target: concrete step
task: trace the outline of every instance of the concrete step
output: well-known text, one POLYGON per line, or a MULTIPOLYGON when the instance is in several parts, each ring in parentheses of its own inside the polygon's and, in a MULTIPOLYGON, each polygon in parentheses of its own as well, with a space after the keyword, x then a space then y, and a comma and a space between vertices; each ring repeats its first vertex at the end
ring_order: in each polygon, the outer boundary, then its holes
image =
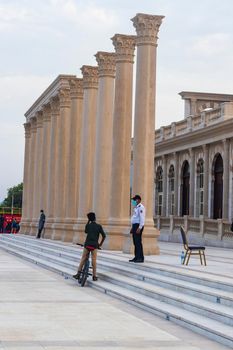
MULTIPOLYGON (((199 285, 174 278, 159 275, 152 273, 146 272, 139 270, 138 272, 136 264, 129 264, 126 266, 119 266, 115 261, 110 263, 99 259, 98 262, 99 270, 104 271, 105 275, 110 276, 109 272, 115 272, 117 276, 125 276, 138 281, 142 281, 156 286, 165 288, 165 290, 171 290, 195 297, 199 300, 200 298, 211 302, 233 307, 233 295, 229 292, 225 292, 221 290, 199 285)), ((20 244, 21 242, 10 239, 8 240, 2 241, 3 244, 34 256, 42 257, 47 260, 61 265, 62 266, 72 269, 76 272, 77 266, 83 249, 78 249, 78 254, 70 254, 66 252, 61 252, 51 248, 43 247, 43 243, 38 247, 35 241, 28 245, 24 243, 20 244)))
MULTIPOLYGON (((104 293, 117 298, 157 315, 159 315, 177 323, 223 344, 230 347, 233 347, 233 337, 232 326, 229 326, 223 323, 209 318, 205 316, 201 316, 197 313, 189 311, 176 305, 171 305, 161 300, 158 300, 147 295, 143 295, 136 289, 127 288, 132 283, 129 278, 123 282, 124 287, 112 282, 101 280, 97 282, 88 281, 89 285, 104 293)), ((38 265, 62 275, 66 278, 70 278, 73 274, 73 270, 47 260, 42 257, 35 256, 18 250, 7 245, 1 245, 2 248, 15 255, 25 259, 38 265)), ((109 272, 108 274, 112 279, 116 278, 116 274, 111 276, 109 272)), ((103 272, 101 274, 103 277, 103 272)))
MULTIPOLYGON (((229 292, 233 292, 233 280, 229 277, 198 270, 191 269, 184 266, 172 266, 164 264, 146 262, 143 264, 137 264, 136 270, 144 273, 147 272, 156 275, 160 275, 177 279, 181 281, 192 283, 198 286, 200 285, 229 292)), ((25 243, 26 246, 31 244, 36 250, 41 248, 44 252, 46 247, 51 248, 50 252, 60 256, 64 255, 65 256, 76 261, 76 257, 81 254, 82 249, 77 246, 71 245, 65 245, 64 243, 45 240, 36 240, 32 237, 11 235, 4 235, 3 240, 17 240, 17 244, 25 243)), ((98 260, 102 262, 117 264, 118 268, 123 266, 128 269, 129 265, 127 257, 121 256, 117 253, 106 251, 100 251, 98 255, 98 260)))

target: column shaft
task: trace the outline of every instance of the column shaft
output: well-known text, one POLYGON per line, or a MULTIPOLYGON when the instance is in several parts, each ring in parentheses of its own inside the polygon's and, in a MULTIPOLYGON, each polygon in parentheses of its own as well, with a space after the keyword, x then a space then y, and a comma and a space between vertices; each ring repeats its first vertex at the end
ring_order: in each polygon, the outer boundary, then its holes
POLYGON ((35 153, 35 161, 34 174, 33 203, 33 222, 34 226, 32 229, 31 234, 35 234, 37 230, 37 224, 40 213, 40 202, 39 202, 41 187, 40 189, 41 181, 42 157, 42 149, 43 135, 42 131, 43 121, 43 117, 42 112, 37 112, 36 119, 37 117, 37 130, 36 134, 35 153))
POLYGON ((223 212, 222 217, 225 219, 231 219, 229 216, 228 210, 229 208, 229 175, 230 171, 229 152, 229 139, 224 139, 226 140, 223 140, 224 149, 223 160, 223 202, 223 212))
POLYGON ((134 128, 133 157, 133 194, 139 193, 141 196, 146 208, 146 225, 154 226, 153 219, 153 193, 154 171, 154 150, 155 128, 155 93, 156 71, 156 58, 157 36, 162 20, 163 16, 153 16, 138 14, 133 20, 137 33, 137 58, 136 81, 135 113, 134 128))
POLYGON ((166 216, 167 202, 167 158, 165 154, 163 157, 163 203, 162 212, 162 216, 166 216))
POLYGON ((174 173, 175 171, 174 178, 174 214, 175 216, 179 216, 178 199, 178 191, 179 187, 178 183, 179 175, 179 156, 178 152, 175 152, 174 155, 174 173))
POLYGON ((23 193, 22 208, 22 212, 21 225, 20 225, 22 234, 23 233, 28 233, 28 227, 27 223, 29 219, 29 205, 30 205, 28 201, 29 197, 29 184, 30 172, 29 174, 30 168, 30 146, 31 130, 31 126, 29 122, 28 122, 24 124, 25 132, 25 141, 24 162, 24 168, 23 189, 23 193))
POLYGON ((68 159, 68 146, 67 148, 69 137, 69 128, 70 106, 70 93, 69 89, 63 89, 59 91, 60 110, 60 114, 57 120, 57 151, 56 155, 55 182, 55 197, 54 201, 55 217, 55 222, 59 224, 64 222, 65 215, 66 209, 65 211, 66 182, 68 159))
POLYGON ((28 216, 30 224, 32 224, 33 217, 33 213, 34 193, 34 182, 35 178, 34 174, 35 170, 35 156, 36 138, 37 128, 36 123, 36 119, 35 117, 30 119, 31 129, 30 147, 29 166, 29 172, 30 176, 29 177, 28 196, 28 201, 29 205, 28 212, 28 216))
POLYGON ((190 156, 190 191, 189 208, 189 215, 193 217, 194 215, 194 195, 195 171, 195 154, 193 149, 191 149, 189 150, 190 156))
POLYGON ((209 145, 205 145, 203 146, 204 156, 204 189, 203 208, 203 213, 204 217, 208 218, 208 206, 209 188, 209 145))
POLYGON ((70 128, 69 149, 70 159, 69 157, 68 172, 67 180, 66 205, 66 222, 74 223, 77 219, 78 213, 78 195, 79 189, 78 189, 80 173, 80 150, 81 142, 82 120, 83 94, 83 83, 82 79, 77 79, 72 81, 71 82, 71 116, 69 128, 70 128))
POLYGON ((154 160, 155 130, 155 99, 156 89, 155 85, 156 81, 156 59, 157 35, 164 16, 153 16, 142 14, 138 14, 132 20, 137 32, 136 45, 137 43, 137 57, 136 80, 135 112, 134 127, 133 156, 133 194, 138 194, 142 197, 142 201, 146 208, 145 229, 143 233, 144 241, 144 254, 158 254, 159 250, 156 237, 160 234, 154 226, 153 215, 153 196, 154 174, 154 160))
POLYGON ((44 211, 47 216, 47 210, 48 206, 47 204, 48 182, 48 174, 49 152, 49 143, 50 129, 51 113, 51 109, 49 105, 48 106, 44 106, 43 111, 43 142, 41 146, 42 156, 41 172, 40 187, 40 193, 39 204, 40 208, 44 210, 44 211))
POLYGON ((47 222, 48 220, 52 221, 51 219, 55 217, 54 209, 55 187, 55 174, 57 154, 57 121, 59 117, 60 111, 59 106, 59 102, 58 98, 53 98, 50 103, 51 107, 51 120, 50 133, 49 140, 50 138, 48 154, 49 153, 48 179, 47 204, 47 222))
POLYGON ((93 199, 93 207, 98 219, 102 224, 106 224, 109 216, 110 200, 111 173, 112 141, 113 115, 114 80, 115 74, 115 53, 97 52, 96 57, 98 64, 99 82, 97 102, 96 127, 96 140, 95 149, 94 172, 93 199))
POLYGON ((79 192, 78 215, 78 222, 80 230, 83 230, 83 224, 87 222, 86 213, 92 210, 93 186, 94 157, 95 148, 96 130, 96 111, 97 103, 98 81, 98 68, 90 66, 82 66, 83 82, 83 87, 84 91, 83 104, 82 129, 81 146, 80 171, 79 192))
POLYGON ((116 57, 116 67, 115 90, 114 108, 113 129, 112 154, 111 193, 110 211, 109 218, 110 216, 109 223, 112 225, 122 226, 120 228, 121 232, 124 231, 123 225, 126 230, 130 223, 129 220, 130 196, 130 174, 131 152, 132 109, 133 74, 133 68, 135 44, 135 36, 131 36, 116 34, 112 39, 115 47, 116 57))

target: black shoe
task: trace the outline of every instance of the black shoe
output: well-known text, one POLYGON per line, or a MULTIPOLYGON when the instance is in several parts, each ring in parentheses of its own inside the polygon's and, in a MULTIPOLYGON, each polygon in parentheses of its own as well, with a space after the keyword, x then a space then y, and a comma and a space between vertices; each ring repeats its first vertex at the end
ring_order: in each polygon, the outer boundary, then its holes
POLYGON ((98 277, 97 276, 93 276, 92 279, 94 281, 98 281, 98 277))
POLYGON ((135 258, 134 262, 137 263, 144 263, 144 259, 138 259, 136 260, 135 258))
POLYGON ((130 259, 129 262, 135 262, 136 259, 134 258, 132 259, 130 259))
POLYGON ((80 273, 78 273, 74 275, 73 274, 73 278, 77 279, 78 281, 80 277, 80 273))

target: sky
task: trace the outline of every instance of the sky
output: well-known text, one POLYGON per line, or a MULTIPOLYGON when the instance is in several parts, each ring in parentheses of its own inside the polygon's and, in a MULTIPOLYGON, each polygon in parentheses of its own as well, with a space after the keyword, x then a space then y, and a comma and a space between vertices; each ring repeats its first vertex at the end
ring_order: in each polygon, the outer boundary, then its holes
POLYGON ((191 91, 214 92, 233 94, 233 0, 227 0, 80 0, 0 0, 0 157, 1 161, 0 184, 0 202, 5 198, 8 188, 20 183, 23 179, 24 137, 24 114, 36 99, 59 74, 74 74, 81 77, 80 66, 85 65, 96 65, 94 54, 98 51, 114 51, 110 38, 116 33, 127 34, 136 34, 130 19, 137 13, 145 13, 165 16, 159 34, 157 58, 156 128, 184 118, 183 103, 178 93, 182 91, 191 91))

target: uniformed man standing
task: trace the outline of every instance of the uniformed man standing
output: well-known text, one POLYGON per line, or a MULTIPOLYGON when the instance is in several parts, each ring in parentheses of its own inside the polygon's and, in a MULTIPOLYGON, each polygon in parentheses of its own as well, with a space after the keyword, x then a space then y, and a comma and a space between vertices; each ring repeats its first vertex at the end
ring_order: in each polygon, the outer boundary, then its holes
POLYGON ((38 233, 36 237, 36 238, 40 239, 42 231, 43 230, 46 218, 46 217, 43 210, 40 211, 40 216, 38 226, 38 233))
POLYGON ((144 261, 143 249, 142 242, 142 233, 144 228, 145 218, 145 208, 142 204, 140 195, 135 195, 131 200, 132 205, 134 206, 132 218, 131 216, 131 223, 132 225, 130 233, 132 233, 134 246, 135 246, 135 257, 132 259, 128 261, 130 262, 139 263, 143 263, 144 261))

